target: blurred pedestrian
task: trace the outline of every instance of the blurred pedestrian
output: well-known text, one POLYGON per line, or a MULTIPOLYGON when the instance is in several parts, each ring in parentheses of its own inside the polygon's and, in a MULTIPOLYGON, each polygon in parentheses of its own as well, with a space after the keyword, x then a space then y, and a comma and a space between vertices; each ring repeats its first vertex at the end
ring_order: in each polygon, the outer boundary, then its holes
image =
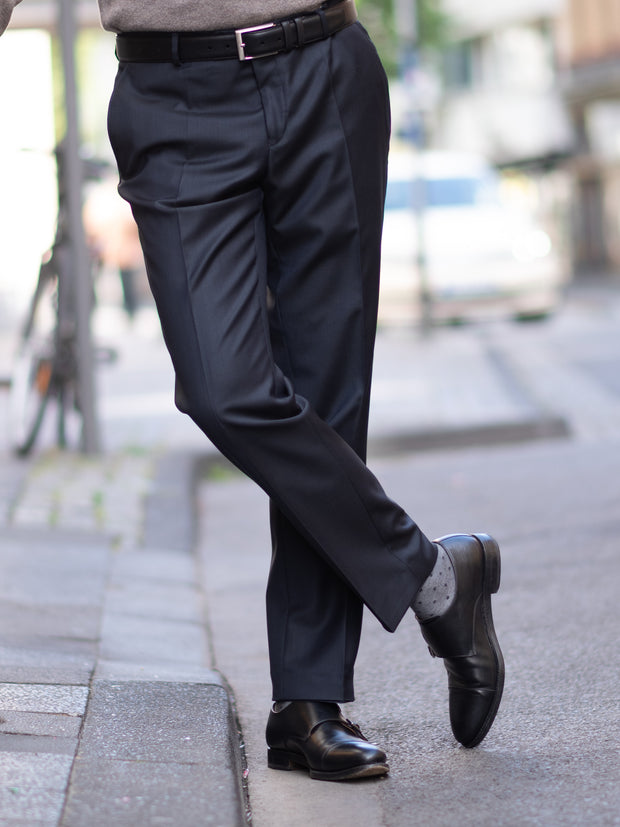
POLYGON ((342 715, 338 703, 353 700, 353 674, 364 603, 389 632, 394 630, 411 607, 432 653, 443 659, 449 675, 450 717, 454 736, 468 748, 483 740, 496 715, 503 687, 503 663, 491 616, 491 595, 500 587, 499 547, 489 535, 449 535, 433 543, 399 505, 390 500, 364 462, 377 306, 381 232, 390 124, 387 83, 377 53, 358 19, 353 0, 204 0, 198 4, 179 0, 100 0, 103 25, 118 33, 116 48, 120 64, 109 111, 109 133, 120 171, 120 194, 130 202, 138 226, 149 279, 177 376, 176 401, 222 452, 264 489, 271 499, 272 562, 266 590, 273 705, 267 723, 268 763, 275 769, 306 768, 313 778, 339 780, 386 774, 387 756, 342 715))
POLYGON ((144 269, 144 263, 135 220, 127 203, 118 197, 117 184, 107 180, 93 187, 85 201, 83 214, 84 224, 90 247, 97 255, 103 266, 118 272, 121 284, 124 310, 130 318, 134 318, 139 306, 139 281, 144 269))

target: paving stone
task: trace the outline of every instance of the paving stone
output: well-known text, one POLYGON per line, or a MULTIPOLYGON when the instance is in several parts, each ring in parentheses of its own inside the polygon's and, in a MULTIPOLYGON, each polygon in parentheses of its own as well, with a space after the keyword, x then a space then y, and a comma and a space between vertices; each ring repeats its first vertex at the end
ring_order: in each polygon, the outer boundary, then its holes
POLYGON ((0 763, 6 753, 14 752, 25 753, 31 752, 39 754, 61 754, 74 756, 77 746, 77 737, 72 738, 15 734, 6 734, 0 733, 0 763))
POLYGON ((153 682, 127 682, 95 681, 72 778, 66 807, 61 827, 105 826, 170 824, 176 827, 194 827, 198 824, 242 825, 240 786, 241 772, 230 733, 235 731, 227 694, 223 686, 153 682))
POLYGON ((27 685, 21 685, 4 683, 0 685, 0 710, 9 710, 27 712, 43 712, 78 716, 83 715, 88 697, 88 688, 81 686, 27 685))
POLYGON ((151 485, 155 454, 137 457, 121 454, 93 457, 52 451, 40 457, 29 475, 28 484, 19 496, 14 497, 12 505, 12 520, 18 527, 34 524, 44 527, 62 527, 66 529, 89 530, 95 533, 119 532, 119 544, 135 545, 142 531, 142 505, 151 485))
POLYGON ((194 557, 175 549, 163 550, 156 550, 144 548, 134 550, 117 552, 112 559, 110 576, 113 581, 128 580, 135 577, 172 583, 180 583, 195 584, 196 566, 194 557))
POLYGON ((156 825, 175 827, 192 827, 214 825, 218 827, 237 827, 245 823, 239 802, 238 792, 230 789, 230 774, 223 768, 201 764, 137 762, 88 757, 76 759, 73 777, 60 827, 149 827, 156 825))
POLYGON ((88 639, 95 641, 99 639, 100 619, 101 612, 99 608, 90 608, 70 606, 24 605, 9 601, 3 600, 0 604, 0 626, 7 635, 34 635, 44 630, 47 636, 51 637, 74 638, 84 640, 88 639))
POLYGON ((56 790, 44 790, 13 787, 7 790, 0 788, 0 823, 9 827, 20 825, 22 827, 56 827, 61 814, 64 803, 64 789, 56 790))
POLYGON ((0 680, 9 683, 30 683, 76 685, 88 684, 96 662, 97 645, 95 641, 73 640, 63 640, 47 637, 41 634, 27 636, 22 634, 15 636, 3 635, 3 644, 0 648, 0 680))
POLYGON ((55 824, 60 816, 73 759, 71 755, 62 755, 23 753, 2 753, 0 763, 0 822, 19 820, 29 822, 38 820, 55 824))
POLYGON ((100 656, 110 660, 146 661, 154 663, 170 661, 195 665, 201 665, 206 655, 206 634, 203 624, 172 620, 165 621, 152 618, 135 617, 129 614, 115 614, 105 612, 101 635, 100 656))
POLYGON ((118 682, 98 681, 94 683, 79 751, 94 757, 122 760, 185 763, 203 763, 208 753, 219 766, 230 765, 227 737, 230 716, 226 691, 222 686, 151 682, 118 682))
POLYGON ((77 738, 81 725, 81 717, 62 714, 13 711, 1 710, 0 715, 0 733, 43 736, 52 736, 64 738, 77 738))
POLYGON ((2 565, 3 575, 0 584, 0 597, 29 604, 40 602, 48 604, 91 606, 95 603, 101 603, 108 564, 108 549, 92 539, 88 542, 63 534, 55 536, 53 532, 46 532, 44 537, 5 538, 2 547, 2 565))
POLYGON ((136 616, 191 621, 201 619, 202 599, 199 589, 193 584, 172 584, 143 579, 121 580, 117 579, 109 585, 106 597, 106 609, 113 614, 127 613, 136 616))
POLYGON ((196 541, 194 506, 194 491, 195 481, 200 465, 200 457, 194 452, 179 453, 163 456, 157 464, 154 483, 145 501, 144 544, 152 548, 177 548, 192 552, 196 541))

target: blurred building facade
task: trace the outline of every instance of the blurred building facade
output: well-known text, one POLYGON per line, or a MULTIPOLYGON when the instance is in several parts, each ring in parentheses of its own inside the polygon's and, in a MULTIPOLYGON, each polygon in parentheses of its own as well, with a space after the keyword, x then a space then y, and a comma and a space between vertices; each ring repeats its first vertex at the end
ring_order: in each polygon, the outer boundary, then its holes
POLYGON ((435 135, 437 143, 452 145, 457 143, 463 148, 481 152, 496 163, 548 163, 549 159, 570 152, 573 144, 573 133, 570 117, 556 81, 556 22, 564 0, 504 0, 500 3, 468 0, 443 0, 444 9, 451 19, 456 38, 444 59, 444 95, 435 135))
POLYGON ((577 143, 571 113, 558 82, 558 39, 565 0, 475 0, 441 0, 443 8, 450 21, 450 45, 442 56, 442 93, 430 127, 429 139, 434 146, 464 149, 481 154, 505 171, 505 178, 529 203, 532 210, 546 227, 566 259, 566 270, 573 272, 575 256, 572 247, 572 174, 567 165, 577 143))
MULTIPOLYGON (((443 56, 441 73, 427 72, 419 64, 415 70, 415 108, 422 110, 423 140, 437 146, 479 152, 513 176, 541 215, 549 220, 566 249, 574 275, 603 271, 620 273, 620 0, 437 0, 450 20, 452 43, 443 56)), ((86 140, 99 154, 107 148, 103 113, 115 67, 111 34, 101 32, 97 0, 75 0, 80 25, 93 33, 79 55, 82 74, 82 125, 86 140)), ((53 29, 57 13, 57 0, 27 0, 16 7, 11 24, 12 29, 53 29)), ((401 36, 414 26, 416 0, 392 0, 401 36)), ((410 106, 410 97, 399 89, 393 97, 394 109, 410 106)))
POLYGON ((468 149, 484 154, 494 163, 508 170, 521 171, 534 191, 537 208, 552 221, 563 239, 574 277, 604 272, 620 274, 620 2, 616 0, 496 0, 440 0, 452 26, 453 41, 443 57, 443 91, 432 127, 433 144, 468 149))
POLYGON ((575 126, 576 149, 571 166, 574 190, 574 218, 573 227, 575 264, 578 271, 588 272, 605 271, 620 273, 620 3, 616 0, 565 0, 559 20, 558 53, 560 86, 575 126))

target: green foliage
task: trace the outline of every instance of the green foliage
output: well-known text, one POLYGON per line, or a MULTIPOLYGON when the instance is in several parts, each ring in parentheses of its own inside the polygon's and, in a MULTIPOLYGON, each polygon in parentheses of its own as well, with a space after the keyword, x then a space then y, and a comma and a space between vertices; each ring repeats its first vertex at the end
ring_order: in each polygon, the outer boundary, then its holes
POLYGON ((360 20, 367 30, 377 49, 388 75, 397 74, 399 49, 394 23, 392 0, 356 0, 360 20))
POLYGON ((440 50, 445 47, 451 36, 450 25, 450 19, 445 13, 442 8, 441 0, 418 0, 418 19, 420 42, 421 48, 428 49, 440 50))
MULTIPOLYGON (((377 48, 387 72, 392 75, 397 72, 400 51, 402 47, 396 28, 393 0, 356 0, 361 22, 367 29, 377 48)), ((424 51, 441 50, 448 40, 450 35, 449 19, 441 8, 441 0, 409 0, 416 5, 418 33, 418 47, 424 51)))

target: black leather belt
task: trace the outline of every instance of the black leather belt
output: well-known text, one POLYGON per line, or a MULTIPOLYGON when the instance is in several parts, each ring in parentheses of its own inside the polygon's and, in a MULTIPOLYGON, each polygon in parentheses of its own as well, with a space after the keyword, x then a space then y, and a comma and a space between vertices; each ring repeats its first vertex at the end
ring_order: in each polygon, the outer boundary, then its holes
POLYGON ((263 24, 258 26, 219 32, 190 32, 168 33, 159 32, 119 34, 116 39, 116 54, 120 62, 166 62, 181 63, 191 61, 234 59, 242 61, 273 55, 325 39, 356 21, 357 13, 354 0, 343 0, 334 4, 324 3, 317 11, 292 18, 263 24))

